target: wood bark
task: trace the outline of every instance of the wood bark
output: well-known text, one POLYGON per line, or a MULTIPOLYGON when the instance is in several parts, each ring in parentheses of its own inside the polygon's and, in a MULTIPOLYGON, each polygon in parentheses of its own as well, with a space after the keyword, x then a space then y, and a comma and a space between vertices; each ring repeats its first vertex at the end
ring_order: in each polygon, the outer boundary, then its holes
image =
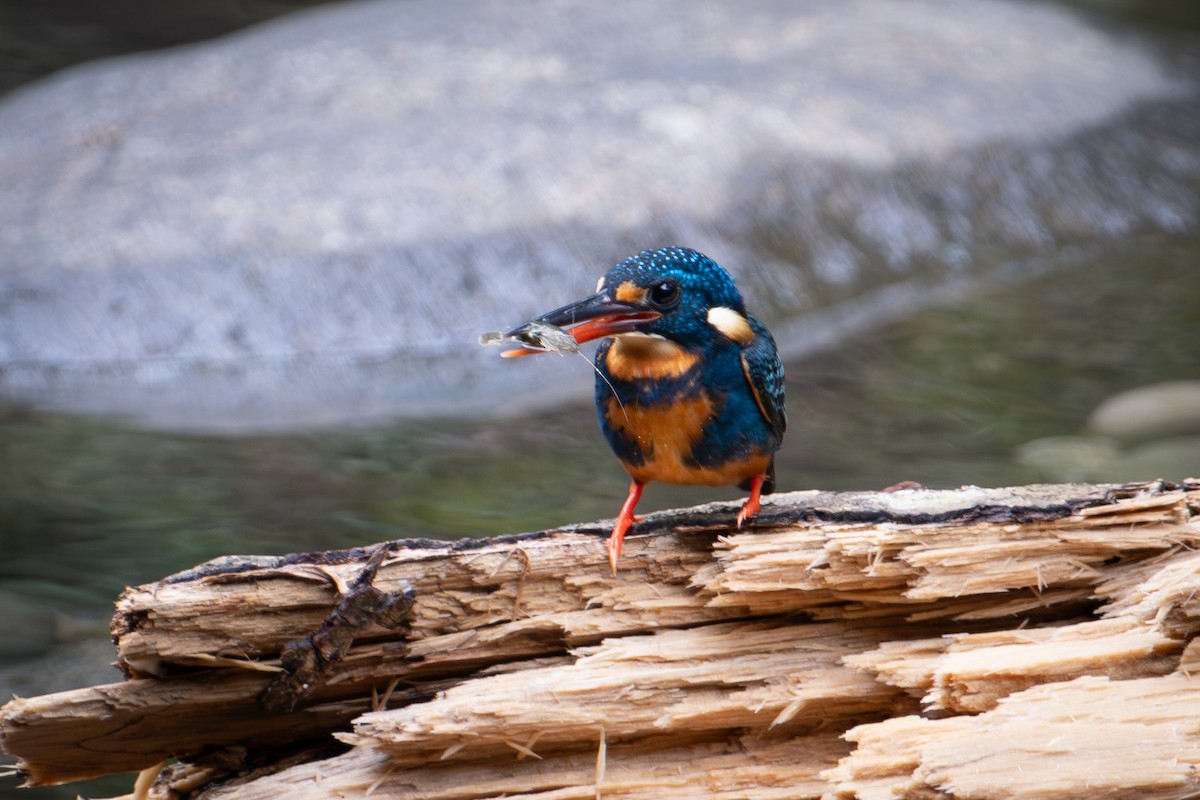
POLYGON ((0 743, 34 785, 140 769, 177 757, 149 791, 151 797, 248 798, 363 796, 390 798, 597 797, 1058 798, 1094 796, 1183 798, 1200 794, 1200 674, 1192 678, 1200 656, 1200 481, 1176 484, 1074 485, 858 494, 796 493, 772 497, 749 529, 732 527, 736 506, 719 504, 651 515, 628 537, 619 573, 609 572, 603 544, 607 523, 481 541, 396 541, 349 551, 218 560, 122 594, 112 626, 125 682, 10 702, 0 710, 0 743), (1120 753, 1136 754, 1138 768, 1123 768, 1120 753))

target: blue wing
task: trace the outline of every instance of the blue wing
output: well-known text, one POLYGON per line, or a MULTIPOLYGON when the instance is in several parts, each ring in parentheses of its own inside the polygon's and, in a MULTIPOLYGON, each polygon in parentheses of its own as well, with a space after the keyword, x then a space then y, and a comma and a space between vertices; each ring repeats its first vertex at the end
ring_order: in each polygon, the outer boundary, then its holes
POLYGON ((747 316, 755 337, 741 353, 743 370, 755 400, 764 418, 775 435, 781 439, 787 425, 783 366, 779 358, 774 340, 767 328, 753 316, 747 316))

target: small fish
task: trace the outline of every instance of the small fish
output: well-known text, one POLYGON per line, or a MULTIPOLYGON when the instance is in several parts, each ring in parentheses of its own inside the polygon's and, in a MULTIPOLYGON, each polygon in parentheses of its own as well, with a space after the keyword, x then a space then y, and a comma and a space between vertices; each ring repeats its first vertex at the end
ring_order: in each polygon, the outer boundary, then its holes
MULTIPOLYGON (((497 332, 486 332, 480 336, 478 342, 483 345, 519 344, 520 348, 501 352, 501 357, 513 357, 548 352, 579 355, 612 389, 612 384, 580 349, 579 343, 569 331, 551 324, 537 321, 530 321, 504 334, 497 332)), ((622 402, 618 396, 617 401, 623 413, 629 419, 622 402)))
POLYGON ((479 344, 484 345, 519 344, 521 349, 502 352, 501 357, 512 357, 544 352, 580 354, 580 345, 569 332, 559 327, 546 323, 530 321, 504 334, 497 332, 486 332, 479 337, 479 344))

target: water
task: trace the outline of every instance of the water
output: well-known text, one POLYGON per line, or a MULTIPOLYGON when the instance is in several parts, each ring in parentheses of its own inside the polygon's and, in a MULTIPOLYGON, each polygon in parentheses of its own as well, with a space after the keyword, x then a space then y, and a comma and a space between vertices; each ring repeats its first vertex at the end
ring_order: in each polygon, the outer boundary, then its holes
MULTIPOLYGON (((376 427, 241 438, 198 437, 140 430, 115 422, 8 409, 0 413, 0 603, 0 696, 29 695, 120 678, 107 664, 113 655, 104 630, 112 601, 125 585, 150 581, 222 554, 291 552, 341 547, 403 537, 453 538, 525 531, 614 516, 629 483, 599 435, 589 397, 557 411, 485 421, 429 420, 376 427)), ((1021 444, 1040 437, 1080 433, 1092 408, 1116 392, 1161 381, 1200 377, 1200 240, 1152 239, 1100 261, 984 287, 962 301, 841 343, 833 352, 788 365, 789 432, 778 463, 780 489, 877 489, 908 479, 933 487, 1017 484, 1058 477, 1039 473, 1013 455, 1021 444)), ((741 496, 738 490, 650 485, 641 507, 648 510, 741 496)), ((1117 463, 1110 480, 1187 477, 1144 464, 1126 474, 1117 463)), ((562 370, 587 370, 577 359, 563 359, 562 370)), ((1199 447, 1189 463, 1200 474, 1199 447)), ((512 369, 513 363, 497 359, 495 369, 512 369)))

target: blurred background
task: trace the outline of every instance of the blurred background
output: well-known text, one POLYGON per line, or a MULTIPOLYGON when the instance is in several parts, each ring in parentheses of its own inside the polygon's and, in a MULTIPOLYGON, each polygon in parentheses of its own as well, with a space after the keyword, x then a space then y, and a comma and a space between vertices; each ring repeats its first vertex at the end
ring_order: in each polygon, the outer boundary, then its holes
MULTIPOLYGON (((931 487, 1195 478, 1200 469, 1200 13, 1190 0, 815 2, 699 3, 657 0, 618 7, 560 0, 513 4, 419 0, 295 1, 3 0, 0 16, 0 699, 118 680, 106 625, 119 591, 220 555, 329 549, 395 538, 489 536, 614 516, 628 484, 595 427, 589 367, 576 358, 499 359, 475 340, 586 294, 610 265, 646 247, 680 243, 710 254, 737 278, 752 311, 772 327, 787 361, 790 428, 779 462, 780 489, 874 490, 908 479, 931 487)), ((645 510, 740 496, 731 490, 650 486, 645 510)), ((74 797, 79 787, 17 791, 15 778, 0 778, 0 797, 74 797)), ((127 793, 129 781, 83 787, 84 795, 127 793)))

